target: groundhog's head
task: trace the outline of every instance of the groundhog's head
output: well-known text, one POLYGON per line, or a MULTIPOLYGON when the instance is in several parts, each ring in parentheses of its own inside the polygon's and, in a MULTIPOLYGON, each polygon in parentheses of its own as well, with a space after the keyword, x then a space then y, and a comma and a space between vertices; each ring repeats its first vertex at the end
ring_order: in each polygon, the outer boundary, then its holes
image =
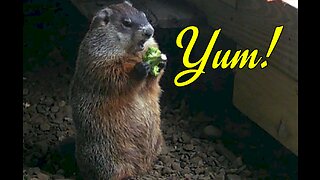
MULTIPOLYGON (((118 46, 115 48, 122 48, 128 53, 133 53, 138 52, 144 49, 144 43, 148 40, 153 36, 154 30, 147 18, 144 12, 140 11, 133 7, 131 3, 125 0, 123 3, 111 5, 97 12, 95 16, 94 16, 90 25, 90 30, 95 32, 94 35, 100 37, 110 42, 106 43, 113 43, 118 46)), ((111 48, 116 46, 110 46, 111 48)))

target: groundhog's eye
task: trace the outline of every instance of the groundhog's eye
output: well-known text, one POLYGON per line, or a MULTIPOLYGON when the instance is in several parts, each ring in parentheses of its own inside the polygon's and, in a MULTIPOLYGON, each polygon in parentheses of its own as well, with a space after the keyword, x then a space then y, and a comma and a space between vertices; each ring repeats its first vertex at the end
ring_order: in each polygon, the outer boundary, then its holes
POLYGON ((131 27, 132 26, 132 22, 130 18, 125 18, 124 20, 123 18, 122 24, 126 27, 131 27))

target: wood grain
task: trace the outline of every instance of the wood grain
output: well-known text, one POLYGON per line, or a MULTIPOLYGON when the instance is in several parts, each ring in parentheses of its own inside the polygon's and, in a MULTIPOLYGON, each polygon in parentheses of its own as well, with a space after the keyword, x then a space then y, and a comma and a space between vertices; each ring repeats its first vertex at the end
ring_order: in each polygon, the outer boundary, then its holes
POLYGON ((260 51, 259 55, 264 58, 269 47, 275 28, 282 25, 284 26, 283 31, 275 48, 271 56, 268 60, 269 64, 276 68, 288 76, 296 81, 298 80, 298 50, 297 38, 298 34, 297 25, 298 25, 297 18, 298 10, 291 6, 280 2, 267 2, 264 0, 238 0, 236 4, 236 8, 231 7, 230 5, 220 0, 186 0, 194 4, 207 15, 208 20, 208 24, 216 29, 222 28, 221 32, 229 37, 246 49, 259 49, 260 51))
POLYGON ((250 70, 244 69, 236 71, 234 83, 233 103, 237 108, 284 145, 298 156, 298 85, 295 81, 288 77, 283 75, 280 71, 271 66, 264 69, 258 69, 250 70))

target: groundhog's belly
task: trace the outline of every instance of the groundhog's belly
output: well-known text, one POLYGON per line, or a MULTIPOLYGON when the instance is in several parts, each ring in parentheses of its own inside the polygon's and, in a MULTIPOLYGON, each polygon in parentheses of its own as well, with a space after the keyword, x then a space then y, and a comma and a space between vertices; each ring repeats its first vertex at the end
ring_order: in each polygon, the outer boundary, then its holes
POLYGON ((116 108, 107 106, 105 108, 106 116, 103 118, 104 134, 110 143, 111 140, 113 148, 107 147, 113 154, 117 155, 119 160, 121 161, 133 163, 134 165, 143 169, 148 168, 142 166, 148 166, 155 157, 160 149, 162 137, 160 127, 160 111, 157 99, 152 99, 147 97, 137 96, 135 99, 128 100, 120 106, 116 108))

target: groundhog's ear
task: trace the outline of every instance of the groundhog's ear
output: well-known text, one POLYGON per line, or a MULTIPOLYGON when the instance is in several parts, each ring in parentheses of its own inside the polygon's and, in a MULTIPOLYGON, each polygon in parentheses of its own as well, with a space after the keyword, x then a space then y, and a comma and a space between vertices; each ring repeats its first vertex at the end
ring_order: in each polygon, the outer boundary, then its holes
POLYGON ((132 7, 133 4, 131 2, 127 0, 123 1, 125 2, 122 2, 132 7))
POLYGON ((93 18, 90 25, 90 28, 94 28, 94 27, 106 25, 109 21, 109 19, 113 12, 112 13, 112 9, 111 9, 107 7, 108 8, 105 8, 97 12, 95 16, 93 18))

